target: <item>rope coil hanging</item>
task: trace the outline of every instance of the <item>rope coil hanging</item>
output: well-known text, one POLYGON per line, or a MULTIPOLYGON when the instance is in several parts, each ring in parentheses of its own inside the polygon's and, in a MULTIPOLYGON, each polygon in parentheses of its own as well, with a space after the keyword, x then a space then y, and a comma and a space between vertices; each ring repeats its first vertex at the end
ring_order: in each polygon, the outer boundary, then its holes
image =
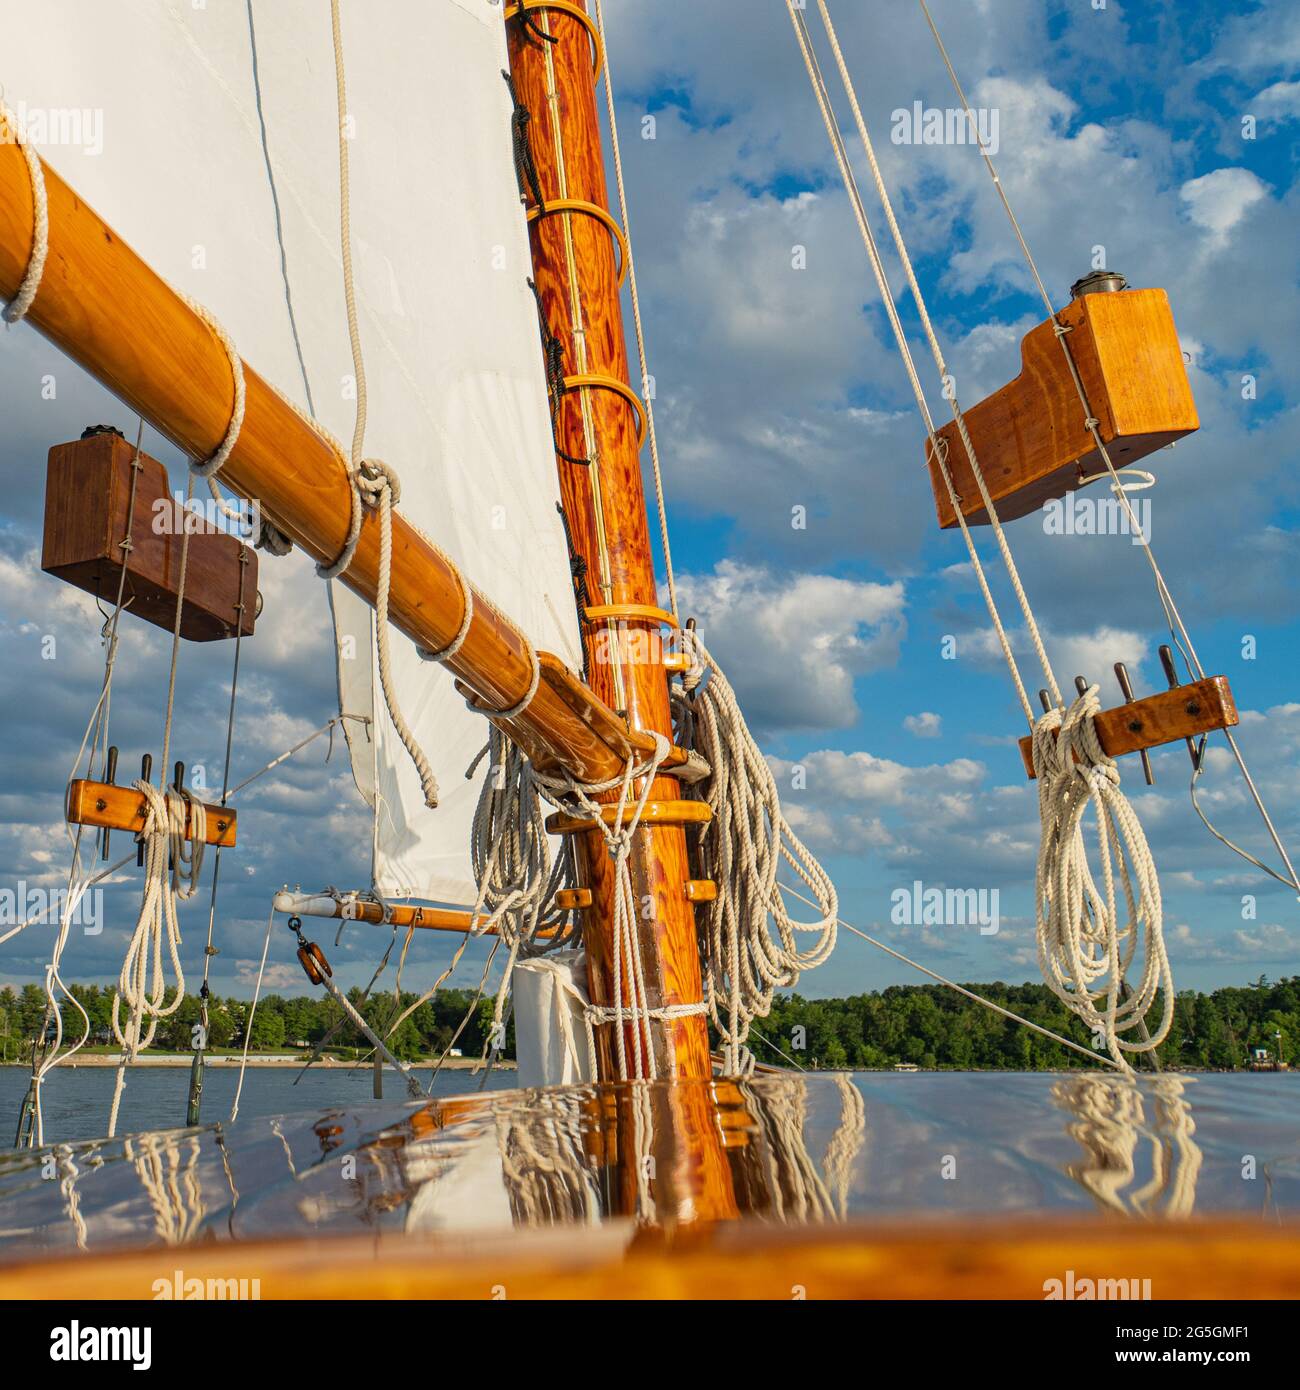
POLYGON ((1158 876, 1141 826, 1122 790, 1116 763, 1101 750, 1093 721, 1100 708, 1096 684, 1079 696, 1065 713, 1053 708, 1036 724, 1032 757, 1038 779, 1042 834, 1036 885, 1036 935, 1039 964, 1047 986, 1078 1016, 1122 1068, 1128 1065, 1124 1054, 1151 1054, 1167 1036, 1173 1017, 1173 980, 1163 937, 1163 914, 1158 876), (1095 814, 1103 886, 1099 893, 1084 849, 1083 818, 1090 806, 1095 814), (1147 1034, 1146 1019, 1159 991, 1162 997, 1162 1016, 1154 1034, 1147 1034), (1126 975, 1142 945, 1142 970, 1140 984, 1130 992, 1126 975), (1124 900, 1122 921, 1117 905, 1115 877, 1117 867, 1124 900), (1124 1037, 1135 1029, 1144 1034, 1140 1042, 1124 1037))
POLYGON ((916 401, 954 506, 979 584, 1034 739, 1035 756, 1049 772, 1040 788, 1039 945, 1047 982, 1086 1023, 1096 1024, 1120 1067, 1129 1066, 1121 1053, 1153 1051, 1166 1034, 1172 1014, 1172 983, 1163 944, 1158 885, 1146 841, 1128 802, 1118 790, 1118 772, 1101 751, 1091 722, 1099 708, 1094 690, 1076 701, 1063 717, 1063 701, 1033 613, 973 447, 948 369, 890 199, 825 0, 818 0, 818 6, 902 266, 996 540, 1055 706, 1036 721, 1010 643, 957 497, 882 262, 842 140, 800 3, 786 0, 793 27, 916 401), (1127 870, 1120 864, 1130 916, 1121 929, 1114 909, 1111 852, 1123 837, 1140 883, 1140 909, 1133 902, 1127 870), (1098 897, 1085 858, 1079 821, 1090 803, 1095 804, 1107 898, 1098 897), (1124 972, 1134 956, 1137 920, 1144 921, 1148 943, 1142 986, 1128 1001, 1118 1001, 1125 988, 1124 972), (1164 1016, 1157 1036, 1138 1044, 1120 1043, 1117 1034, 1144 1025, 1158 985, 1164 985, 1164 1016), (1076 748, 1084 758, 1097 793, 1079 798, 1071 759, 1076 748), (1100 1011, 1087 985, 1105 969, 1111 970, 1107 1009, 1100 1011), (1105 951, 1106 967, 1097 967, 1094 948, 1105 951), (1057 757, 1070 775, 1052 776, 1057 757), (1075 829, 1061 841, 1060 826, 1072 824, 1075 829))
POLYGON ((718 884, 718 896, 705 915, 702 933, 705 996, 709 1014, 721 1040, 725 1071, 734 1075, 753 1070, 753 1057, 746 1045, 752 1019, 768 1015, 776 989, 794 987, 801 973, 825 963, 835 947, 838 921, 838 897, 832 880, 783 817, 773 772, 748 729, 731 686, 700 638, 694 635, 695 666, 686 676, 678 702, 693 721, 697 749, 711 769, 711 779, 701 788, 714 816, 701 835, 698 849, 702 875, 718 884), (777 870, 784 860, 814 896, 818 919, 808 922, 792 919, 777 882, 777 870), (805 950, 799 944, 800 934, 814 938, 805 950))
POLYGON ((112 1001, 111 1031, 121 1050, 108 1124, 108 1136, 115 1134, 127 1065, 134 1064, 140 1051, 152 1044, 160 1020, 175 1015, 185 996, 185 981, 179 954, 181 936, 177 914, 178 901, 188 900, 197 893, 203 863, 206 828, 206 807, 187 790, 162 789, 140 778, 131 785, 146 801, 147 811, 141 838, 144 848, 144 889, 140 911, 126 951, 112 1001), (167 1003, 164 950, 173 970, 174 984, 171 1001, 167 1003), (122 1018, 123 1004, 127 1010, 126 1022, 122 1018))

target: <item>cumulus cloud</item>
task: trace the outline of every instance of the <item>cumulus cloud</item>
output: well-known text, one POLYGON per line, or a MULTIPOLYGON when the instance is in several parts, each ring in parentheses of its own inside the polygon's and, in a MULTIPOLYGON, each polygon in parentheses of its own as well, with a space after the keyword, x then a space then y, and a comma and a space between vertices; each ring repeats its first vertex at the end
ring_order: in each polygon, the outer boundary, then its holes
POLYGON ((683 575, 677 582, 683 605, 699 617, 703 639, 737 688, 751 723, 766 732, 849 727, 858 719, 854 678, 893 664, 905 626, 905 597, 902 583, 878 584, 815 574, 785 574, 758 566, 723 560, 710 575, 683 575))
POLYGON ((1226 244, 1229 234, 1242 221, 1253 206, 1268 196, 1269 186, 1246 168, 1235 167, 1218 169, 1184 183, 1178 192, 1192 222, 1209 233, 1212 244, 1218 248, 1226 244))
POLYGON ((919 738, 938 738, 942 731, 942 716, 933 712, 921 712, 916 714, 906 716, 903 721, 903 727, 910 733, 919 738))

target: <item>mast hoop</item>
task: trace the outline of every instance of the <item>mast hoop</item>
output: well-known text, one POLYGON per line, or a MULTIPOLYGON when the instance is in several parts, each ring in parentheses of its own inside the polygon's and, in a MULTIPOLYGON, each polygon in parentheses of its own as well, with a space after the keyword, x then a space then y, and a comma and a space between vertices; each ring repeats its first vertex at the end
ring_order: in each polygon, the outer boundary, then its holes
POLYGON ((586 606, 584 616, 589 621, 612 620, 645 620, 674 628, 678 628, 678 622, 671 613, 652 605, 634 604, 615 604, 607 605, 586 606))
POLYGON ((606 210, 598 205, 579 199, 565 198, 546 202, 529 208, 526 215, 528 223, 532 224, 544 217, 557 213, 581 213, 594 217, 604 225, 611 234, 618 247, 617 284, 621 290, 627 275, 629 260, 626 236, 614 217, 606 210))
POLYGON ((505 20, 510 21, 535 10, 549 10, 558 11, 578 21, 587 32, 592 46, 593 70, 593 84, 599 82, 604 70, 604 46, 598 29, 591 17, 578 5, 569 0, 511 0, 505 11, 505 20))
POLYGON ((622 397, 633 409, 636 419, 637 444, 639 449, 645 442, 647 428, 644 410, 640 399, 629 385, 613 377, 596 373, 584 373, 565 377, 563 383, 564 392, 575 389, 603 389, 611 391, 622 397))

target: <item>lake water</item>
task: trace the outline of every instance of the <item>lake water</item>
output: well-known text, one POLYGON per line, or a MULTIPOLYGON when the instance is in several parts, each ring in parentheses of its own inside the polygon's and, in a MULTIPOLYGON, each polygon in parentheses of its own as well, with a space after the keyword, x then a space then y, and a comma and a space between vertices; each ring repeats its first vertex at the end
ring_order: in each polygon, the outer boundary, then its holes
MULTIPOLYGON (((240 1100, 240 1117, 249 1119, 370 1101, 373 1097, 373 1075, 370 1065, 356 1068, 312 1068, 300 1076, 301 1067, 248 1067, 240 1100)), ((43 1084, 42 1108, 47 1142, 75 1142, 104 1136, 115 1075, 115 1067, 55 1067, 43 1084)), ((128 1073, 118 1126, 119 1134, 179 1127, 186 1123, 190 1068, 139 1066, 128 1073)), ((30 1079, 28 1067, 0 1067, 0 1148, 11 1144, 30 1079)), ((228 1120, 238 1081, 238 1067, 221 1066, 205 1068, 201 1118, 205 1122, 228 1120)), ((476 1093, 483 1078, 463 1069, 443 1069, 432 1092, 436 1096, 476 1093)), ((388 1067, 384 1073, 385 1100, 405 1100, 405 1087, 399 1075, 388 1067)), ((515 1086, 515 1070, 495 1070, 487 1076, 487 1090, 503 1090, 515 1086)), ((427 1087, 430 1068, 415 1073, 427 1087)))

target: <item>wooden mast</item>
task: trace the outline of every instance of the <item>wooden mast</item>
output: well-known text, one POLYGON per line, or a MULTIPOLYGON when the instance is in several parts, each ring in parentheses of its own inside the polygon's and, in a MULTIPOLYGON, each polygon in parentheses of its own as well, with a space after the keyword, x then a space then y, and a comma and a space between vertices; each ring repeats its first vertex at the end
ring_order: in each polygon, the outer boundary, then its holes
MULTIPOLYGON (((631 388, 619 296, 622 244, 609 213, 595 87, 603 62, 600 35, 581 3, 514 0, 506 8, 511 73, 518 102, 529 114, 525 129, 542 205, 524 179, 535 281, 545 326, 559 341, 567 387, 561 395, 556 424, 561 495, 575 552, 585 564, 589 620, 582 625, 591 688, 603 703, 624 712, 632 729, 672 736, 666 668, 659 653, 661 628, 639 455, 640 407, 631 388)), ((647 907, 642 926, 644 971, 650 1008, 700 1001, 701 975, 693 908, 685 886, 690 879, 685 830, 672 811, 681 803, 677 779, 659 776, 649 795, 663 810, 637 832, 632 868, 637 901, 647 907)), ((613 1003, 613 866, 598 832, 577 830, 581 883, 594 893, 586 933, 592 1002, 613 1003)), ((711 1074, 705 1019, 698 1015, 652 1022, 647 1031, 660 1074, 703 1079, 711 1074)), ((613 1075, 608 1025, 601 1029, 602 1076, 613 1075)), ((631 1059, 632 1031, 625 1040, 631 1059)))

